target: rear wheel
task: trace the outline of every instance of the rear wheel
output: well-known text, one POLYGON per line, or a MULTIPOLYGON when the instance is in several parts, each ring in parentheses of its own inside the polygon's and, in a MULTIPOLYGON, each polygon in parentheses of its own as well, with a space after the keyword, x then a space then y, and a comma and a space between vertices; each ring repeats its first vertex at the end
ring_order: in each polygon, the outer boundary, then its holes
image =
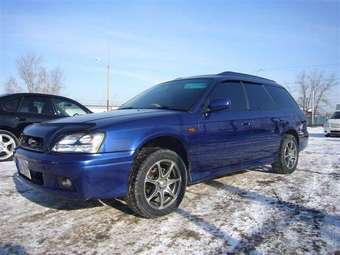
POLYGON ((288 134, 285 134, 281 143, 281 145, 278 159, 272 165, 274 172, 284 174, 289 174, 295 171, 298 163, 299 153, 298 146, 296 138, 292 135, 288 134))
POLYGON ((185 191, 187 178, 186 173, 186 166, 178 154, 170 150, 164 149, 152 149, 148 148, 141 151, 136 160, 133 172, 130 178, 129 189, 127 200, 129 207, 135 212, 145 218, 153 218, 165 215, 177 209, 183 198, 185 191))
POLYGON ((0 130, 0 162, 11 160, 12 160, 14 153, 15 149, 17 146, 18 145, 18 141, 14 134, 4 130, 0 130))

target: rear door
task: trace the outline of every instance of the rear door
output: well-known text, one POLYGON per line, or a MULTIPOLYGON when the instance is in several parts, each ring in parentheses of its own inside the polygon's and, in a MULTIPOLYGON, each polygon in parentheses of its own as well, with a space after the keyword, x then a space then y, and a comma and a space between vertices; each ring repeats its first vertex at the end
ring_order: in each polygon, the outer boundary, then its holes
POLYGON ((279 123, 277 117, 277 108, 272 98, 263 85, 254 83, 243 82, 246 92, 250 110, 250 116, 251 116, 249 124, 251 141, 247 150, 248 158, 246 159, 252 161, 257 160, 266 162, 270 158, 275 156, 279 148, 281 140, 280 131, 278 125, 279 123))
POLYGON ((22 132, 25 127, 31 124, 50 120, 55 118, 53 112, 52 104, 49 97, 29 95, 24 96, 18 110, 16 118, 18 129, 22 132))
POLYGON ((21 95, 10 95, 12 96, 8 96, 1 98, 0 103, 0 128, 2 128, 10 131, 17 136, 19 136, 21 132, 17 132, 16 128, 17 128, 16 124, 17 126, 16 112, 21 99, 21 95))

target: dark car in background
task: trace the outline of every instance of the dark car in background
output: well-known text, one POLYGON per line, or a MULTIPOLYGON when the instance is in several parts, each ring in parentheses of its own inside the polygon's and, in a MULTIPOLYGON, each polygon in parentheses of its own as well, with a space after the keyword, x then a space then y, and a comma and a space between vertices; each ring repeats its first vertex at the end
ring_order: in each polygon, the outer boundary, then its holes
POLYGON ((70 197, 84 199, 124 198, 132 210, 143 217, 151 218, 167 214, 175 210, 181 202, 188 185, 225 175, 229 173, 272 163, 274 173, 290 174, 297 168, 299 152, 307 146, 308 136, 305 116, 287 90, 274 81, 250 75, 228 72, 219 74, 182 78, 163 83, 151 88, 123 105, 120 109, 112 112, 55 120, 42 124, 31 125, 23 131, 21 146, 16 150, 15 157, 19 180, 34 188, 70 197))
POLYGON ((28 125, 58 118, 76 116, 91 113, 91 111, 79 103, 71 99, 59 96, 33 93, 18 93, 14 94, 0 95, 0 162, 12 159, 14 150, 18 144, 19 137, 22 132, 28 125))

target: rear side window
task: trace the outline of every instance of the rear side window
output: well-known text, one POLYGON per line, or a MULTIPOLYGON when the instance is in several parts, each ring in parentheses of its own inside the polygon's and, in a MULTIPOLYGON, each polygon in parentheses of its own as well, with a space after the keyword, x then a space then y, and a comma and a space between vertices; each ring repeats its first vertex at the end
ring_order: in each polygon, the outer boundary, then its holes
POLYGON ((266 85, 266 88, 274 100, 277 106, 281 109, 294 109, 298 108, 297 104, 287 91, 283 88, 274 86, 266 85))
POLYGON ((8 99, 3 102, 2 106, 2 110, 6 112, 16 112, 19 102, 19 98, 10 98, 12 99, 8 99))
POLYGON ((231 100, 231 106, 229 111, 245 111, 246 109, 246 101, 243 88, 240 82, 225 82, 217 85, 211 94, 209 100, 211 101, 218 98, 227 98, 231 100))
POLYGON ((331 119, 340 119, 340 112, 336 112, 332 115, 331 119))
POLYGON ((263 85, 258 84, 244 83, 248 97, 250 110, 254 110, 261 111, 271 110, 275 109, 275 104, 270 96, 264 88, 263 85))
POLYGON ((29 97, 25 97, 20 107, 19 112, 24 113, 36 114, 51 115, 53 114, 53 110, 49 100, 47 98, 30 96, 29 97))

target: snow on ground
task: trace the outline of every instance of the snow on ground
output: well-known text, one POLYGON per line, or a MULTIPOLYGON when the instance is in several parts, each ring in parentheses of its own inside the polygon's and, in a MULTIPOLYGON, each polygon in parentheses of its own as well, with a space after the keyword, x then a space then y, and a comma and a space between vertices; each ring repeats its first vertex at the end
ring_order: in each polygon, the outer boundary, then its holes
POLYGON ((113 200, 102 203, 95 201, 86 202, 65 200, 30 189, 17 182, 14 176, 15 170, 13 162, 0 163, 0 254, 157 254, 224 254, 228 253, 245 254, 333 254, 340 249, 340 138, 324 138, 320 128, 312 128, 310 132, 309 146, 300 156, 298 170, 291 175, 282 175, 271 173, 270 166, 229 176, 188 187, 184 201, 175 213, 158 219, 148 220, 134 216, 123 203, 113 200))

